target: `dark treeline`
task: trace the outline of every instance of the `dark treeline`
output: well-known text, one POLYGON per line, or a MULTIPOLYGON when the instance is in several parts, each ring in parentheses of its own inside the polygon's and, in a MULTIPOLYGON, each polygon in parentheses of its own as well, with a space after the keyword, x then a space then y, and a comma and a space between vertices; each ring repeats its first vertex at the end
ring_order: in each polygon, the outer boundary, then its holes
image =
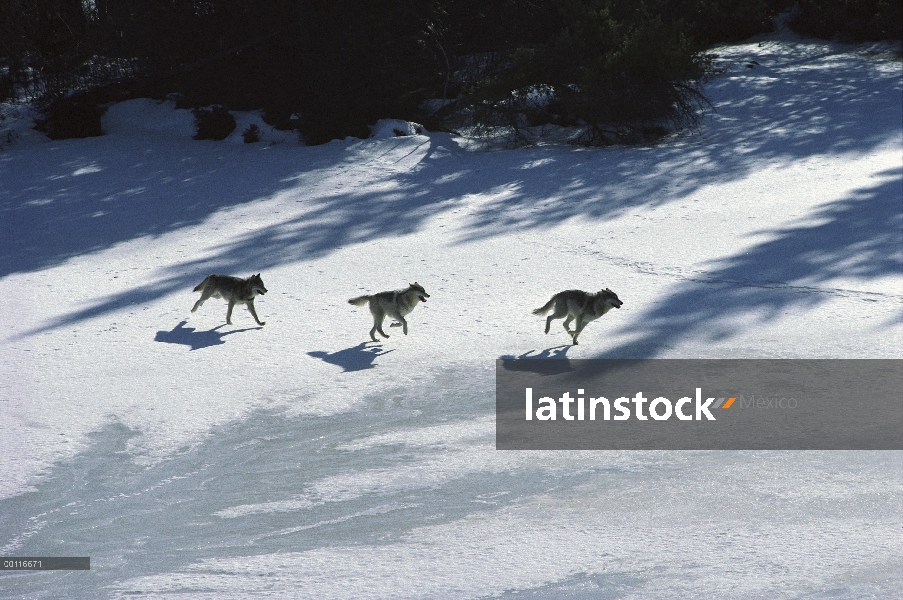
MULTIPOLYGON (((233 110, 264 109, 267 120, 278 127, 296 127, 311 144, 349 135, 365 135, 367 125, 386 117, 424 121, 428 128, 459 125, 520 127, 548 123, 585 125, 587 143, 605 143, 650 135, 693 124, 705 102, 699 87, 712 70, 705 49, 714 43, 739 40, 770 29, 773 17, 790 6, 788 0, 45 0, 0 0, 0 97, 24 94, 47 105, 55 137, 98 134, 103 103, 135 96, 161 97, 177 92, 182 106, 199 107, 219 104, 233 110)), ((792 25, 807 34, 851 40, 900 38, 903 19, 900 0, 800 0, 794 3, 792 25)))

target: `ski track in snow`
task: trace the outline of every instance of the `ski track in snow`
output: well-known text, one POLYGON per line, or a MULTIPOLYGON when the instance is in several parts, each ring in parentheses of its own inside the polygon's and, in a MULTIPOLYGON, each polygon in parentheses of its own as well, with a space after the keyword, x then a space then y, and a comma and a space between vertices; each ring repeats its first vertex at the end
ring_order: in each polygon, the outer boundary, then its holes
POLYGON ((903 345, 903 69, 899 60, 877 59, 869 48, 771 36, 715 50, 725 73, 707 85, 716 108, 698 132, 654 147, 590 149, 554 146, 476 152, 445 134, 340 141, 308 149, 245 113, 240 124, 260 123, 263 143, 244 146, 239 131, 224 142, 193 142, 190 114, 146 99, 117 105, 107 113, 103 138, 50 142, 27 130, 0 151, 0 291, 10 301, 0 317, 0 555, 92 557, 89 572, 5 572, 0 579, 0 598, 625 598, 823 599, 898 598, 903 585, 903 463, 900 452, 501 452, 494 449, 494 368, 497 357, 599 358, 900 358, 903 345), (543 321, 529 312, 562 288, 615 289, 625 307, 589 325, 575 348, 559 328, 543 336, 543 321), (346 298, 401 287, 417 279, 432 296, 409 315, 410 333, 372 344, 368 309, 347 306, 346 298), (270 292, 255 302, 262 328, 239 306, 226 327, 225 304, 211 299, 194 314, 192 288, 210 273, 261 274, 270 292))

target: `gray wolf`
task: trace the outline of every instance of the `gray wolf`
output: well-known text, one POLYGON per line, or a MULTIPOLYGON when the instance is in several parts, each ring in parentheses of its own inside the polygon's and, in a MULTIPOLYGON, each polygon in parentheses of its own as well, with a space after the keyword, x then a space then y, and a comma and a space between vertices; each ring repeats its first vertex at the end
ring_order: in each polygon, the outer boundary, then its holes
POLYGON ((373 295, 366 295, 347 300, 351 304, 357 306, 368 304, 374 319, 374 325, 370 332, 371 339, 375 342, 379 341, 375 336, 375 332, 379 332, 385 339, 390 337, 382 330, 382 323, 387 315, 399 322, 390 326, 403 326, 403 334, 408 335, 408 325, 404 317, 412 311, 420 301, 425 302, 430 297, 423 287, 415 282, 405 289, 381 292, 373 295))
POLYGON ((598 292, 592 293, 579 290, 568 290, 555 294, 544 306, 533 311, 533 314, 542 315, 548 312, 554 305, 554 312, 547 318, 545 332, 548 335, 552 320, 567 316, 563 324, 565 329, 572 337, 574 345, 578 345, 577 337, 588 323, 602 316, 612 308, 620 308, 623 304, 614 292, 607 288, 598 292), (576 318, 576 326, 573 331, 569 330, 569 325, 576 318))
POLYGON ((190 311, 194 312, 210 297, 222 298, 228 302, 226 320, 227 324, 231 324, 231 316, 235 304, 245 304, 258 325, 262 326, 266 323, 260 321, 254 307, 254 298, 259 295, 264 295, 268 291, 265 287, 259 274, 244 279, 231 276, 211 274, 194 289, 195 292, 201 292, 201 296, 190 311))

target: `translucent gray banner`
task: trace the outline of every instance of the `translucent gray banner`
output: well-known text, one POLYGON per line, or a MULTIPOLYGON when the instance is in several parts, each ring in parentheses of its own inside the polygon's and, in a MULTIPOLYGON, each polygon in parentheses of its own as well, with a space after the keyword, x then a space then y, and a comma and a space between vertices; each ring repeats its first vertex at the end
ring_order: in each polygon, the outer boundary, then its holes
POLYGON ((0 570, 90 570, 90 557, 0 557, 0 570))
POLYGON ((496 449, 503 450, 541 449, 545 450, 614 449, 660 450, 822 450, 839 449, 903 450, 903 360, 554 360, 500 359, 496 366, 496 449))

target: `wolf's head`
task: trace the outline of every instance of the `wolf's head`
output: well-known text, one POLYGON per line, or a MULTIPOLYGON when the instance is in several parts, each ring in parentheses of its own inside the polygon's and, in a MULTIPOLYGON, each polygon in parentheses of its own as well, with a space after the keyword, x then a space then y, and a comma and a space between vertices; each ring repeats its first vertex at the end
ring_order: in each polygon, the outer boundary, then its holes
POLYGON ((420 301, 425 302, 430 296, 421 285, 416 282, 409 284, 409 289, 419 292, 418 297, 420 301))
POLYGON ((607 288, 597 293, 602 298, 606 305, 619 309, 623 303, 619 299, 617 295, 609 289, 607 288))
POLYGON ((268 290, 266 289, 259 273, 247 279, 250 286, 251 291, 253 295, 262 295, 266 294, 268 290))

